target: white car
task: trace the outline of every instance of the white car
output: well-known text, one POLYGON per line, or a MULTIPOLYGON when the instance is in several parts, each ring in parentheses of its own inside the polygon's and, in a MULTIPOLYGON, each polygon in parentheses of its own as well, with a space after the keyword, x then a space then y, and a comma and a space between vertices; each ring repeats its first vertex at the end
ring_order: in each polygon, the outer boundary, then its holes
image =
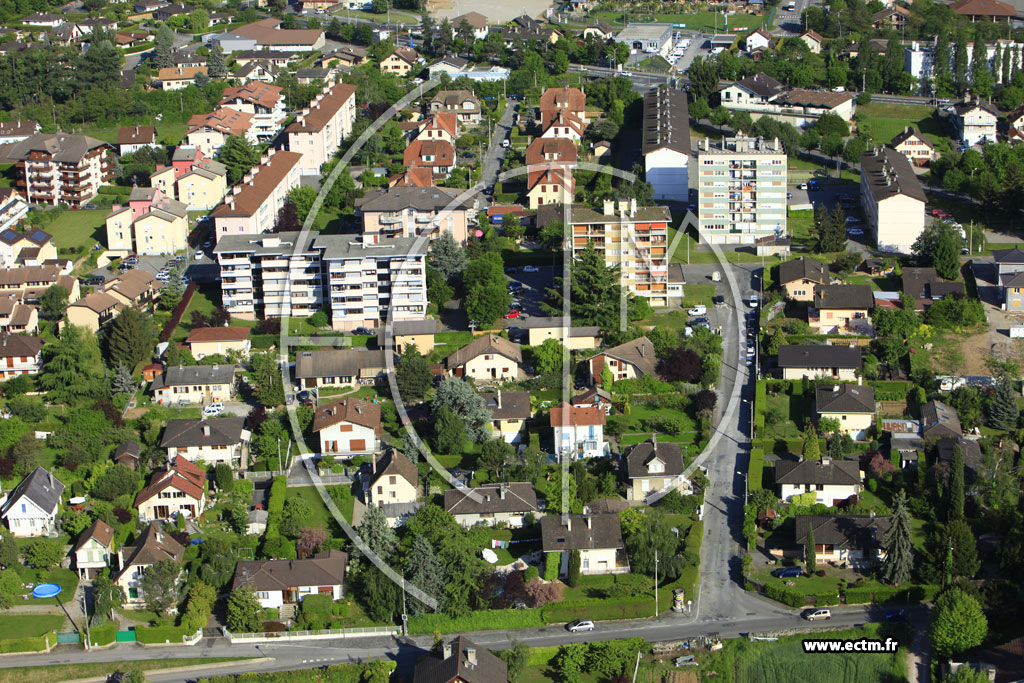
POLYGON ((194 259, 196 260, 200 260, 204 258, 205 257, 205 253, 201 251, 196 251, 194 255, 194 259))
POLYGON ((707 309, 706 305, 700 304, 687 310, 687 314, 690 316, 702 316, 707 314, 707 309))
POLYGON ((523 267, 523 272, 526 273, 535 273, 539 272, 539 267, 531 265, 528 265, 523 267))
POLYGON ((749 300, 749 304, 750 308, 757 308, 759 304, 759 298, 757 294, 752 294, 749 300))
POLYGON ((203 410, 204 416, 213 417, 221 415, 224 411, 224 407, 222 403, 218 401, 210 404, 206 406, 203 410))
POLYGON ((592 631, 596 628, 594 622, 590 620, 576 620, 566 625, 567 631, 574 633, 584 631, 592 631))

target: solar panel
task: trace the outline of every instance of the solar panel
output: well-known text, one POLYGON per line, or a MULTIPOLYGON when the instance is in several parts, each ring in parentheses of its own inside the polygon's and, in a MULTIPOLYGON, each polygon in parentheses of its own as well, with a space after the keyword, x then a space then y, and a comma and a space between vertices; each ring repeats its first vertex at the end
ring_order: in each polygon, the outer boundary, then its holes
POLYGON ((48 234, 40 230, 35 230, 31 235, 30 239, 33 241, 38 242, 44 241, 49 238, 48 234))

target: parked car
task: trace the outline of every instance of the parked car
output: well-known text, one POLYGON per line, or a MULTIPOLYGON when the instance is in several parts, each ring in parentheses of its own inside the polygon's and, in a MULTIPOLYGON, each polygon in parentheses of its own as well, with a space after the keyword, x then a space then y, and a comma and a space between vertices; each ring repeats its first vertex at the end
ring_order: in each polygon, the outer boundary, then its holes
POLYGON ((372 330, 368 328, 364 327, 357 327, 353 332, 354 335, 367 336, 371 336, 374 334, 372 330))
POLYGON ((797 566, 792 566, 788 567, 783 567, 772 572, 772 575, 778 578, 789 578, 802 576, 804 573, 801 567, 797 566))
POLYGON ((891 610, 886 612, 885 617, 885 621, 895 623, 900 622, 904 622, 908 619, 906 613, 904 609, 899 609, 897 610, 891 610))
POLYGON ((831 611, 828 609, 813 609, 805 612, 804 616, 808 621, 825 620, 831 620, 831 611))
POLYGON ((860 227, 854 226, 847 229, 848 236, 864 236, 864 231, 860 227))
POLYGON ((218 401, 210 404, 206 406, 203 410, 203 416, 213 417, 221 415, 224 411, 224 407, 222 403, 218 401))
POLYGON ((508 313, 503 316, 504 319, 512 319, 519 318, 521 314, 521 311, 516 309, 511 309, 508 313))
POLYGON ((535 273, 539 272, 539 267, 531 265, 528 265, 523 267, 523 272, 528 273, 535 273))
POLYGON ((94 276, 86 280, 85 284, 91 286, 101 285, 105 283, 105 278, 102 276, 94 276))
POLYGON ((315 402, 314 399, 313 392, 307 390, 303 390, 298 393, 297 398, 301 405, 306 406, 313 406, 315 402))
POLYGON ((206 256, 204 252, 200 251, 196 251, 194 255, 194 259, 196 260, 200 260, 204 258, 206 256))
POLYGON ((802 183, 797 186, 798 191, 799 190, 806 190, 809 188, 808 187, 806 183, 802 183))
POLYGON ((706 305, 699 304, 687 310, 687 314, 690 316, 703 316, 707 314, 707 309, 706 305))
POLYGON ((508 290, 515 291, 519 290, 523 288, 522 282, 516 281, 510 281, 507 286, 508 290))
POLYGON ((592 631, 596 628, 594 622, 590 620, 576 620, 567 624, 566 627, 568 631, 573 633, 585 631, 592 631))
POLYGON ((757 308, 759 304, 759 298, 757 294, 752 294, 749 299, 749 304, 750 308, 757 308))
POLYGON ((712 300, 715 306, 724 306, 726 303, 725 297, 721 295, 715 295, 712 300))

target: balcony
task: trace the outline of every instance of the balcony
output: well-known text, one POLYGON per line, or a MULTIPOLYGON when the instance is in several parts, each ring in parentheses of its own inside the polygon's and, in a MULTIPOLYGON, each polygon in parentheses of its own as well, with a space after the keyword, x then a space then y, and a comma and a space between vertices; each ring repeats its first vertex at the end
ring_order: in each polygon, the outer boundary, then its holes
POLYGON ((382 225, 393 225, 398 224, 402 222, 402 216, 381 216, 377 221, 382 225))

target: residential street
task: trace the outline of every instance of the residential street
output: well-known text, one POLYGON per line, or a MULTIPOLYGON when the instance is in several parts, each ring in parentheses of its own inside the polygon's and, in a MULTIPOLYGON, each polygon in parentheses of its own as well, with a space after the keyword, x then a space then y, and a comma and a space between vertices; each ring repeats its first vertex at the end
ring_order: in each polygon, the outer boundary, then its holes
POLYGON ((519 108, 519 102, 509 99, 500 121, 496 124, 490 144, 482 162, 481 183, 486 187, 492 186, 496 183, 503 164, 507 148, 502 146, 502 141, 510 137, 513 118, 519 108))

